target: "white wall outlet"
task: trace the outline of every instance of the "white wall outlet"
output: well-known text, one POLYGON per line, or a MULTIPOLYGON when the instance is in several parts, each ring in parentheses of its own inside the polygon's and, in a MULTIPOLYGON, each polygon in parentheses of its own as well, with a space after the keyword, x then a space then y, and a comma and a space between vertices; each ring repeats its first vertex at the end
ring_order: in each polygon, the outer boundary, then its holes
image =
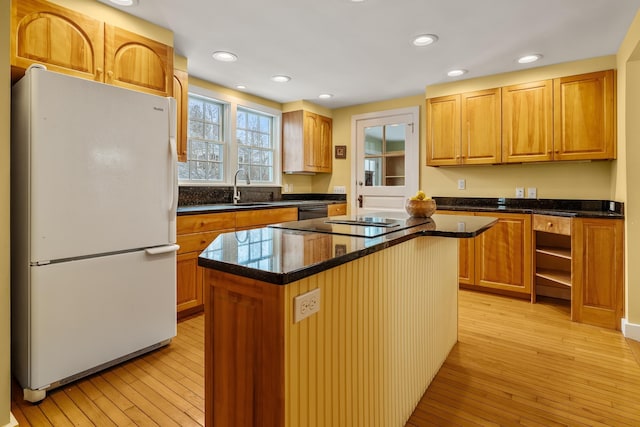
POLYGON ((334 186, 333 189, 333 193, 336 194, 346 194, 346 186, 334 186))
POLYGON ((537 189, 534 187, 529 187, 531 188, 527 188, 527 198, 532 199, 536 199, 537 197, 537 189))
POLYGON ((319 312, 320 308, 320 288, 316 288, 303 294, 299 295, 294 298, 294 324, 306 318, 315 313, 319 312))
POLYGON ((518 198, 524 198, 524 187, 516 187, 515 192, 515 197, 518 198))
POLYGON ((464 190, 466 187, 466 180, 464 179, 458 179, 457 188, 460 190, 464 190))
POLYGON ((284 184, 283 191, 284 193, 288 193, 289 191, 289 184, 284 184))

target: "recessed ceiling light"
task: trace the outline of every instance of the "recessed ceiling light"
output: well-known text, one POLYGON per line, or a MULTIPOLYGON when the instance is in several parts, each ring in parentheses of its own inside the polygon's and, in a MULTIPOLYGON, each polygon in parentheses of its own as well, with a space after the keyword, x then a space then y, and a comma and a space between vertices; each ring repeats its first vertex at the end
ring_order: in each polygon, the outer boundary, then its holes
POLYGON ((280 83, 284 83, 290 81, 291 79, 291 77, 284 75, 275 75, 271 77, 271 79, 272 81, 280 83))
POLYGON ((246 86, 244 85, 239 84, 235 86, 237 87, 236 88, 241 90, 246 89, 246 86))
POLYGON ((323 99, 328 99, 333 97, 333 94, 325 93, 318 95, 318 98, 323 99))
POLYGON ((110 0, 110 2, 116 5, 121 6, 133 6, 138 4, 138 0, 110 0))
POLYGON ((412 42, 414 46, 420 46, 420 47, 429 45, 437 41, 438 39, 439 38, 435 35, 431 34, 424 34, 414 37, 414 38, 412 42))
POLYGON ((532 55, 527 55, 523 56, 518 59, 518 63, 523 64, 531 63, 536 61, 542 58, 542 55, 538 54, 530 54, 532 55))
POLYGON ((237 61, 238 57, 234 54, 230 52, 224 51, 217 51, 212 54, 213 58, 219 61, 224 62, 233 62, 237 61))
POLYGON ((447 75, 450 77, 457 77, 463 75, 467 73, 467 70, 461 69, 455 69, 447 72, 447 75))

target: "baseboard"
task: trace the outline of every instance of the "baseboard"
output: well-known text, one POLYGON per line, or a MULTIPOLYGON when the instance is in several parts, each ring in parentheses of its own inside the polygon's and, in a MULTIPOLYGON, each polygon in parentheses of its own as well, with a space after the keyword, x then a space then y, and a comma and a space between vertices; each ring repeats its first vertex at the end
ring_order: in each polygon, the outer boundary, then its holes
POLYGON ((4 426, 5 427, 15 427, 19 425, 17 421, 11 412, 9 414, 10 416, 9 423, 4 426))
POLYGON ((640 341, 640 324, 628 323, 626 318, 621 319, 621 330, 624 336, 633 340, 640 341))

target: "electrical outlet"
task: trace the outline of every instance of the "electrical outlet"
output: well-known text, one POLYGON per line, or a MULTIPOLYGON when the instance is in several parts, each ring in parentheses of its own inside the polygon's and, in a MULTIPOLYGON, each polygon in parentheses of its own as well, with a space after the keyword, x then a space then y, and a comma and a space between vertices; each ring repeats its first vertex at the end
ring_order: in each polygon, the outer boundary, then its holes
POLYGON ((286 193, 290 192, 289 191, 289 184, 284 184, 283 192, 286 193))
POLYGON ((464 179, 458 179, 457 188, 460 190, 464 190, 466 187, 466 180, 464 179))
POLYGON ((333 193, 336 194, 346 194, 346 187, 344 186, 334 186, 333 189, 333 193))
POLYGON ((537 197, 537 189, 534 187, 530 187, 532 188, 527 188, 527 198, 532 199, 536 199, 537 197))
POLYGON ((518 198, 524 198, 524 187, 516 187, 515 192, 515 197, 518 198))
POLYGON ((303 294, 299 295, 294 298, 294 324, 310 316, 315 313, 319 312, 320 308, 320 288, 316 288, 303 294))

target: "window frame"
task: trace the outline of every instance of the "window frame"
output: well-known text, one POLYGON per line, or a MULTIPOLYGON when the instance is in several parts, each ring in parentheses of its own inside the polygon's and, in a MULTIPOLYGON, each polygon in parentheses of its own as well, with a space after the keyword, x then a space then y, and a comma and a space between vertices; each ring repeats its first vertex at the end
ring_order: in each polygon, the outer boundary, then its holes
MULTIPOLYGON (((179 186, 200 186, 225 187, 232 186, 235 173, 238 168, 238 146, 236 138, 236 130, 237 112, 239 107, 248 110, 252 110, 258 113, 273 117, 273 144, 274 148, 273 169, 273 182, 269 183, 260 182, 252 183, 251 185, 263 187, 282 187, 282 111, 231 95, 222 93, 195 85, 189 85, 189 95, 204 97, 223 104, 223 132, 222 137, 224 144, 223 181, 218 182, 204 181, 179 180, 179 186)), ((245 185, 245 181, 242 179, 237 182, 245 185)))

